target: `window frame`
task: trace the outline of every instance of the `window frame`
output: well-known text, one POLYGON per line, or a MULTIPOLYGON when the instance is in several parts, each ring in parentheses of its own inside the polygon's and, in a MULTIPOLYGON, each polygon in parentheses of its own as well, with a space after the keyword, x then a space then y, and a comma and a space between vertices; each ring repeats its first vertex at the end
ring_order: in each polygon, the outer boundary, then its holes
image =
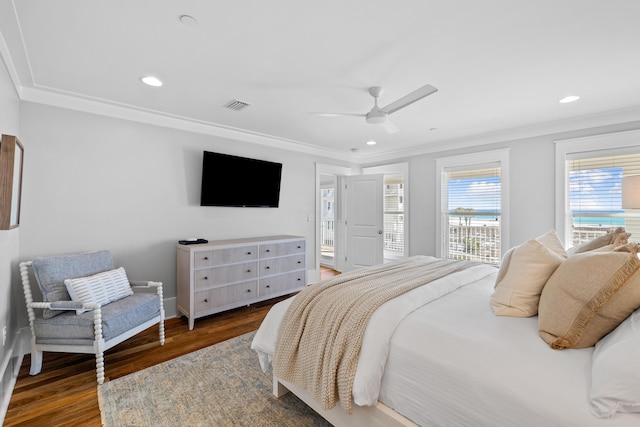
POLYGON ((578 158, 601 157, 618 154, 623 150, 633 148, 640 148, 640 130, 630 130, 591 136, 558 140, 554 141, 555 145, 556 171, 555 227, 558 236, 566 247, 572 247, 572 238, 571 227, 567 225, 570 214, 569 195, 567 191, 567 182, 569 178, 569 172, 566 161, 578 158))
POLYGON ((509 148, 499 149, 445 157, 436 158, 436 200, 435 207, 436 229, 436 247, 435 249, 436 257, 443 258, 442 223, 442 177, 444 169, 454 168, 473 169, 480 166, 492 163, 499 163, 501 171, 501 215, 500 238, 500 256, 502 257, 509 247, 509 183, 510 179, 509 166, 509 148))

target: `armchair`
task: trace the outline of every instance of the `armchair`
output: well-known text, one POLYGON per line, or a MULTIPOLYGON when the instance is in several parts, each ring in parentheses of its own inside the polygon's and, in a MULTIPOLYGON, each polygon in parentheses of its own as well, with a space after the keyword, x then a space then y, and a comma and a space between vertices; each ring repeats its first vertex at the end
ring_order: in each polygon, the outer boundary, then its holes
POLYGON ((19 264, 31 332, 31 375, 36 375, 42 370, 43 351, 95 354, 98 385, 104 383, 104 351, 118 344, 155 324, 159 324, 159 335, 160 345, 164 345, 164 316, 162 282, 129 282, 123 269, 114 270, 111 254, 104 250, 89 253, 36 258, 19 264), (32 270, 43 296, 43 302, 33 302, 29 269, 32 270), (156 293, 144 292, 145 288, 156 293), (68 288, 73 296, 72 300, 68 288))

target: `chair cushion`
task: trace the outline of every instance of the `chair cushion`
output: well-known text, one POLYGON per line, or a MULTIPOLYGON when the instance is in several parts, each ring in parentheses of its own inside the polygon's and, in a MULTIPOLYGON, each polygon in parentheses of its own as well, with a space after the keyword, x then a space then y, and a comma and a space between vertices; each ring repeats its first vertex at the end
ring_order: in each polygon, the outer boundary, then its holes
MULTIPOLYGON (((35 258, 32 263, 33 267, 34 275, 42 293, 44 302, 65 301, 71 300, 64 283, 64 279, 69 279, 87 276, 113 269, 113 264, 111 255, 109 251, 104 250, 100 251, 81 254, 67 255, 35 258)), ((43 318, 48 319, 61 314, 62 312, 43 309, 43 318)))
MULTIPOLYGON (((159 315, 160 309, 160 300, 158 294, 136 293, 132 295, 108 304, 102 307, 102 332, 105 342, 109 340, 159 315)), ((38 344, 46 344, 92 345, 94 338, 94 314, 92 310, 78 315, 73 311, 66 311, 59 315, 48 319, 34 319, 34 327, 38 344)))

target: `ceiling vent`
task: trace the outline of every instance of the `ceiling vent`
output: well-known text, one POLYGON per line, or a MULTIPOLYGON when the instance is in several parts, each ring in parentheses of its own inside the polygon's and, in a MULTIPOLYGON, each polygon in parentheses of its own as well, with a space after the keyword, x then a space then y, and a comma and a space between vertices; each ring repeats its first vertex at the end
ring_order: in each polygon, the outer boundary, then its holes
POLYGON ((236 99, 231 101, 224 105, 224 107, 232 110, 239 111, 244 109, 250 105, 251 104, 236 99))

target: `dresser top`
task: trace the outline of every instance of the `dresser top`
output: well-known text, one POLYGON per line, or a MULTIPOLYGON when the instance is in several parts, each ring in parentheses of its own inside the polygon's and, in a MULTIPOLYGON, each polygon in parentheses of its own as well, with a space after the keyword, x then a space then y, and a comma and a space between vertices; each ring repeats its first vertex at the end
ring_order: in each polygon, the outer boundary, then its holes
POLYGON ((232 246, 256 243, 256 244, 270 242, 281 242, 295 240, 306 240, 306 238, 302 236, 288 235, 277 235, 273 236, 253 237, 248 238, 230 239, 210 241, 208 243, 200 244, 183 245, 178 243, 177 245, 178 249, 187 250, 202 248, 221 246, 232 246))

